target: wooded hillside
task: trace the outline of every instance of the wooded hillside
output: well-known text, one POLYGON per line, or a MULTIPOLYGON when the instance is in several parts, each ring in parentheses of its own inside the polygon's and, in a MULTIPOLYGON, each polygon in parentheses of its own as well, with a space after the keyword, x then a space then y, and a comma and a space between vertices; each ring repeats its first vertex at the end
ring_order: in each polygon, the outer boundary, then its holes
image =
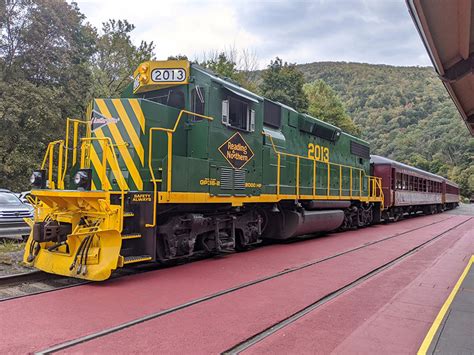
POLYGON ((360 129, 362 137, 371 143, 372 153, 382 155, 448 177, 459 183, 465 196, 474 193, 474 141, 469 134, 446 90, 432 68, 424 67, 400 67, 354 63, 332 62, 320 62, 296 66, 303 72, 307 83, 322 79, 337 92, 349 114, 360 129))

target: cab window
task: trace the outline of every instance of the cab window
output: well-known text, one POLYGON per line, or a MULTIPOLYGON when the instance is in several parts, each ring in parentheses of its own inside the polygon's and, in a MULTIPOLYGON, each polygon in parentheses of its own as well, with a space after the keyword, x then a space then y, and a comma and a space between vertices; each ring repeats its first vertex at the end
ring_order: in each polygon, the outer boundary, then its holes
POLYGON ((168 88, 149 92, 144 94, 143 98, 165 105, 173 107, 177 109, 185 109, 185 98, 184 94, 180 89, 174 88, 168 88))
POLYGON ((249 103, 239 99, 229 96, 228 95, 227 99, 222 101, 222 122, 226 125, 238 129, 248 131, 254 131, 255 127, 255 111, 251 109, 249 103))
MULTIPOLYGON (((201 87, 197 86, 191 91, 191 111, 198 114, 204 115, 205 113, 205 106, 204 91, 201 87)), ((192 116, 192 120, 194 121, 198 121, 202 119, 198 116, 192 116)))

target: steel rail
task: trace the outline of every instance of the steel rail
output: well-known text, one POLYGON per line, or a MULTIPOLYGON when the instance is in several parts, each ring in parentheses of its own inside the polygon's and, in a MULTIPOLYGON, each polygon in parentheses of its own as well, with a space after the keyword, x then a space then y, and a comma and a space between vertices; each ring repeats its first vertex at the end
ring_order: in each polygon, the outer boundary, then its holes
POLYGON ((38 270, 34 271, 4 276, 0 276, 0 303, 11 300, 50 292, 85 284, 91 282, 77 279, 71 279, 64 276, 60 276, 46 273, 38 270), (65 280, 69 280, 73 283, 66 285, 56 286, 50 285, 51 289, 28 292, 22 292, 16 295, 3 297, 2 292, 3 291, 9 288, 24 284, 29 284, 33 285, 36 283, 40 283, 47 284, 51 282, 62 281, 65 280))
POLYGON ((12 284, 15 284, 28 281, 35 280, 45 275, 45 273, 41 271, 35 270, 27 272, 8 275, 4 275, 0 276, 0 287, 5 287, 12 284))
MULTIPOLYGON (((0 303, 2 302, 50 292, 61 290, 82 285, 94 283, 94 281, 72 278, 65 276, 50 274, 37 270, 35 271, 12 275, 0 276, 0 292, 10 287, 13 287, 23 283, 28 283, 42 282, 46 283, 51 282, 71 281, 71 284, 55 286, 51 285, 51 289, 28 292, 13 296, 2 297, 0 293, 0 303)), ((109 280, 112 282, 123 277, 132 276, 138 274, 156 270, 156 264, 146 264, 118 270, 116 274, 113 274, 109 280)))
MULTIPOLYGON (((120 324, 116 326, 112 327, 64 342, 36 352, 34 354, 48 354, 63 350, 74 346, 83 343, 102 337, 145 322, 164 316, 219 297, 242 289, 274 279, 312 266, 368 247, 388 240, 402 236, 407 234, 448 220, 454 218, 453 216, 435 222, 428 225, 424 225, 413 229, 371 242, 362 244, 356 247, 334 254, 330 256, 314 260, 298 266, 292 267, 265 277, 243 283, 239 285, 201 297, 179 305, 126 322, 120 324)), ((436 238, 440 235, 444 234, 470 220, 469 218, 435 237, 436 238)))

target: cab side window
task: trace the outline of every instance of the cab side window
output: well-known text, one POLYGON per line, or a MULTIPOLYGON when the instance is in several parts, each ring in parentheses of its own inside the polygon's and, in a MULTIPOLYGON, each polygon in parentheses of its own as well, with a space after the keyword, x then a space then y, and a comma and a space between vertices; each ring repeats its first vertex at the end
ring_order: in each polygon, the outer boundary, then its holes
POLYGON ((251 109, 251 108, 249 103, 230 96, 228 96, 227 99, 222 101, 222 122, 227 126, 238 129, 248 131, 255 131, 255 111, 251 109))
MULTIPOLYGON (((204 91, 201 87, 197 86, 191 91, 191 111, 198 114, 203 115, 205 114, 205 106, 204 91)), ((193 115, 192 118, 193 121, 198 121, 202 119, 198 116, 193 115)))

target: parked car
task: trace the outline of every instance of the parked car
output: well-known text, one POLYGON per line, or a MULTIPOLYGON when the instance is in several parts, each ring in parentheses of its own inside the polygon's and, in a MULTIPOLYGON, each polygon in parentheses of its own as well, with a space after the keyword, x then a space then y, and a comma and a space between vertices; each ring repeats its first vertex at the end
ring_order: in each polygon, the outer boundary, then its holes
POLYGON ((33 218, 34 210, 30 204, 24 203, 13 193, 11 191, 4 189, 0 189, 0 237, 16 237, 20 236, 24 238, 30 234, 30 227, 24 220, 24 218, 33 218))
POLYGON ((16 194, 19 199, 24 203, 26 204, 30 204, 30 201, 28 199, 29 196, 31 196, 31 191, 23 191, 25 192, 18 193, 16 194))

